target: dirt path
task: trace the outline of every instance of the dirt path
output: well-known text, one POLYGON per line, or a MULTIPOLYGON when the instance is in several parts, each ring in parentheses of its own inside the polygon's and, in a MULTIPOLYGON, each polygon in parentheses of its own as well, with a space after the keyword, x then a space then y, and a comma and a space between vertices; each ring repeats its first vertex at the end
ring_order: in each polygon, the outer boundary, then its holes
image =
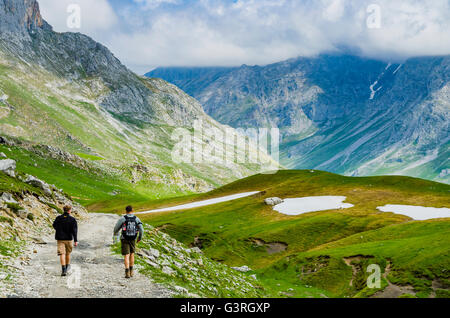
POLYGON ((44 241, 48 244, 39 246, 35 249, 37 253, 32 252, 31 259, 23 268, 23 272, 18 276, 14 292, 18 297, 93 298, 101 298, 105 297, 118 298, 128 297, 135 298, 155 298, 170 297, 170 293, 167 289, 152 282, 149 278, 138 273, 133 278, 128 280, 124 279, 124 271, 122 257, 111 253, 110 246, 112 242, 112 230, 118 218, 116 215, 90 214, 88 219, 79 223, 79 245, 72 254, 72 269, 67 277, 60 277, 61 268, 56 255, 56 244, 53 237, 45 237, 44 241))

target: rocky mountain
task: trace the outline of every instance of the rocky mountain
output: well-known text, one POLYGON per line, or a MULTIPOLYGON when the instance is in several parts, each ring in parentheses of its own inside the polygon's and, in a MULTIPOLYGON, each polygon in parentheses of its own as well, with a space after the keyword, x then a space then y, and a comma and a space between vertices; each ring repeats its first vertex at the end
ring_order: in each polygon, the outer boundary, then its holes
POLYGON ((350 175, 400 174, 431 179, 449 183, 450 99, 450 56, 412 58, 400 64, 389 63, 352 56, 324 54, 313 58, 298 58, 265 66, 242 66, 237 68, 221 69, 219 73, 216 68, 207 69, 160 68, 148 73, 148 77, 159 77, 177 85, 199 100, 207 113, 220 122, 236 127, 279 127, 282 132, 282 164, 292 168, 313 168, 350 175))
MULTIPOLYGON (((158 180, 173 188, 179 188, 189 191, 203 191, 258 171, 260 166, 250 163, 230 162, 226 164, 218 163, 176 163, 171 158, 171 153, 178 141, 173 138, 173 133, 178 127, 192 131, 194 122, 199 119, 206 128, 222 130, 226 128, 206 115, 199 103, 176 87, 162 80, 140 77, 128 69, 104 46, 85 35, 77 33, 58 33, 41 17, 37 0, 5 0, 0 2, 0 134, 45 145, 91 160, 96 160, 107 169, 130 171, 130 182, 143 182, 142 186, 147 186, 146 180, 158 180), (147 178, 134 178, 143 171, 147 171, 147 178)), ((195 141, 198 147, 194 151, 208 147, 217 148, 226 147, 225 142, 208 137, 195 141)), ((267 155, 253 147, 249 150, 269 160, 267 155)), ((247 151, 238 147, 237 152, 247 151)))

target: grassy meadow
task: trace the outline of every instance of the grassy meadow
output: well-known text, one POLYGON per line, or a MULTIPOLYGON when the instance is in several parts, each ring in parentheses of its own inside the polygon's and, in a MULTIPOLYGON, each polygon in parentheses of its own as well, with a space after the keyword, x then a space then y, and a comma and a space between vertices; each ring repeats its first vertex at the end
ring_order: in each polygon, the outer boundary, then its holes
POLYGON ((364 283, 369 275, 365 270, 370 263, 378 264, 388 279, 383 278, 382 288, 389 283, 401 286, 411 286, 414 297, 426 297, 445 294, 449 283, 450 253, 450 219, 431 220, 418 222, 399 214, 379 212, 376 207, 388 204, 418 205, 436 207, 450 207, 450 186, 429 181, 407 177, 392 176, 380 177, 346 177, 325 172, 309 171, 280 171, 276 174, 258 175, 241 180, 200 196, 153 202, 141 207, 147 209, 161 207, 249 191, 262 191, 254 196, 214 205, 181 211, 142 215, 141 219, 150 224, 156 226, 187 245, 200 242, 206 255, 225 264, 236 266, 249 265, 273 295, 300 297, 364 297, 376 294, 379 289, 368 289, 364 283), (346 202, 354 204, 354 208, 310 213, 294 216, 280 214, 264 203, 264 198, 273 197, 290 198, 323 195, 347 196, 346 202), (277 243, 288 247, 275 253, 268 248, 277 243))

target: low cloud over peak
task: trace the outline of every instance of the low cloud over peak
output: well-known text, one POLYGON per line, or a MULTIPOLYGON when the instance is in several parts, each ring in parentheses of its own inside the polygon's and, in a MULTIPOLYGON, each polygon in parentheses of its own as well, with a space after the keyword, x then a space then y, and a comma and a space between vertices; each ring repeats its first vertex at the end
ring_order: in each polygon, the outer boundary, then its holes
POLYGON ((446 0, 366 0, 357 1, 345 0, 238 0, 234 1, 224 0, 109 0, 40 0, 44 18, 59 31, 73 31, 86 33, 106 45, 125 63, 140 74, 156 66, 220 66, 265 64, 299 56, 311 56, 327 51, 338 51, 342 47, 352 47, 366 57, 389 59, 402 59, 414 56, 450 54, 450 1, 446 0), (67 5, 78 3, 81 9, 81 29, 72 30, 67 27, 67 5))

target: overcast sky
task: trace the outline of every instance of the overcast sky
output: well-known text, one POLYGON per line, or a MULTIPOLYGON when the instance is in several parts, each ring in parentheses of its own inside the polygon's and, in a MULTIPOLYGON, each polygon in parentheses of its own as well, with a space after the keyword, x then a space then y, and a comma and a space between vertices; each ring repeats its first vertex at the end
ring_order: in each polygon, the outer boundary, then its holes
POLYGON ((311 56, 323 52, 349 50, 360 55, 394 61, 412 56, 450 54, 450 0, 274 0, 77 0, 39 0, 43 17, 58 31, 72 31, 87 34, 108 47, 125 64, 140 75, 158 66, 226 66, 266 64, 300 56, 311 56), (67 26, 68 4, 78 4, 81 10, 81 28, 76 30, 67 26))

